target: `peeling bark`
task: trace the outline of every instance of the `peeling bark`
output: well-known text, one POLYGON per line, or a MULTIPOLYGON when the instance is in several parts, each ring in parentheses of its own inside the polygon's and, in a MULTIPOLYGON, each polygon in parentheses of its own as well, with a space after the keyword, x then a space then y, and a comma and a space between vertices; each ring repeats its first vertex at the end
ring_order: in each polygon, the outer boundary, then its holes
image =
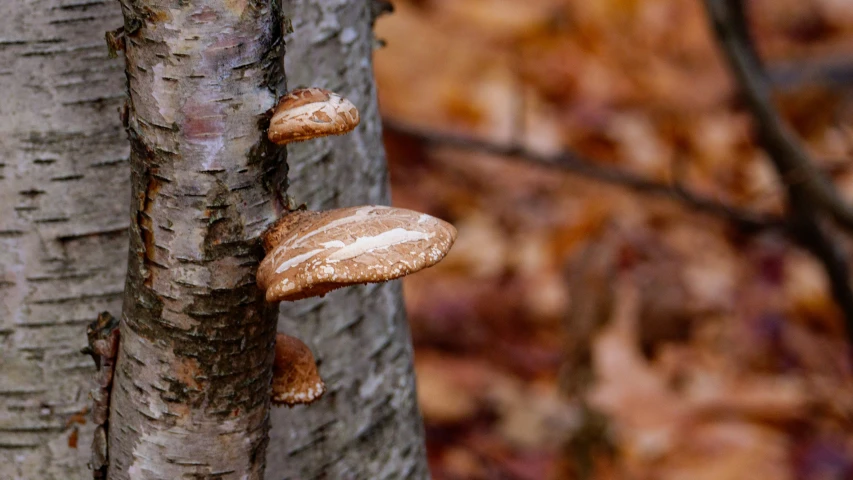
POLYGON ((86 414, 94 369, 91 359, 79 352, 86 344, 86 326, 105 310, 119 312, 124 278, 127 236, 128 146, 116 111, 124 96, 123 62, 109 59, 103 32, 121 26, 120 12, 112 0, 44 0, 37 2, 4 2, 0 19, 0 145, 0 479, 75 479, 92 478, 87 468, 94 427, 86 414))
MULTIPOLYGON (((330 293, 325 297, 282 303, 278 329, 306 341, 318 358, 328 390, 325 396, 311 406, 272 410, 272 427, 266 475, 267 480, 328 478, 343 479, 395 479, 428 477, 422 422, 417 406, 410 339, 399 281, 383 284, 353 287, 330 293)), ((297 203, 307 203, 312 210, 367 204, 386 204, 390 202, 381 128, 372 69, 373 15, 383 12, 383 2, 358 0, 284 0, 284 14, 292 21, 293 33, 287 36, 288 52, 286 59, 289 88, 316 86, 336 91, 355 103, 361 113, 361 126, 344 136, 289 145, 290 185, 289 193, 297 203)))
POLYGON ((91 444, 92 455, 89 465, 93 472, 93 479, 98 480, 106 479, 107 469, 107 434, 109 426, 109 403, 120 335, 118 320, 108 312, 103 312, 87 327, 88 347, 82 351, 91 355, 96 366, 95 385, 90 394, 93 401, 91 418, 95 426, 94 437, 91 444))
POLYGON ((286 182, 284 151, 267 141, 264 128, 283 83, 281 21, 278 10, 266 0, 207 0, 201 3, 178 0, 123 0, 126 70, 129 94, 127 130, 131 143, 132 201, 128 271, 121 322, 121 340, 111 401, 109 441, 109 479, 219 478, 224 479, 262 478, 267 439, 276 309, 265 303, 253 277, 263 252, 257 240, 261 232, 276 219, 286 182))

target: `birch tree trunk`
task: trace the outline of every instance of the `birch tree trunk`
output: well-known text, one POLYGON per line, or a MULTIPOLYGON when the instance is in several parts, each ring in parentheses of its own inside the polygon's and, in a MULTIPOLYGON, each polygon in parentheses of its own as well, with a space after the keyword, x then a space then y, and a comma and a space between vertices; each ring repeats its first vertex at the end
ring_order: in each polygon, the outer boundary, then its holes
MULTIPOLYGON (((416 400, 411 343, 399 281, 382 284, 355 287, 335 291, 323 298, 282 304, 278 329, 303 339, 317 355, 328 390, 323 400, 307 407, 273 410, 271 440, 267 458, 267 479, 395 479, 428 477, 422 422, 416 400)), ((292 20, 294 32, 287 37, 288 52, 286 59, 289 87, 318 86, 339 92, 354 102, 361 112, 362 124, 352 133, 345 136, 289 146, 290 195, 313 210, 365 204, 388 204, 390 200, 380 121, 372 70, 373 22, 381 3, 361 0, 284 0, 285 15, 292 20)))
MULTIPOLYGON (((66 423, 90 404, 92 360, 78 353, 85 344, 85 326, 102 310, 118 313, 126 264, 128 182, 127 141, 116 111, 125 95, 121 60, 107 60, 102 34, 122 24, 119 10, 112 1, 44 0, 38 4, 11 1, 0 20, 0 88, 7 96, 0 104, 0 478, 49 479, 87 478, 91 424, 79 427, 79 448, 72 447, 78 425, 66 423)), ((330 391, 328 399, 307 409, 275 409, 267 478, 415 478, 427 476, 420 419, 415 403, 410 344, 397 283, 335 292, 322 301, 305 301, 283 309, 282 329, 302 335, 322 357, 330 391)), ((290 86, 321 85, 347 94, 362 111, 362 126, 351 135, 294 147, 293 197, 316 208, 365 203, 388 203, 388 192, 370 60, 372 40, 370 2, 331 0, 285 1, 285 9, 299 31, 288 39, 294 47, 287 59, 294 72, 290 86)), ((190 80, 160 72, 163 85, 151 90, 134 89, 137 100, 151 108, 150 99, 139 100, 145 92, 180 94, 178 83, 190 80)), ((180 264, 185 276, 172 285, 192 293, 205 288, 192 284, 204 268, 193 261, 180 264)), ((133 215, 134 235, 165 229, 145 213, 133 215)), ((161 146, 176 135, 150 124, 145 132, 159 132, 147 145, 161 146)), ((149 174, 137 157, 134 181, 136 194, 148 190, 143 177, 149 174)), ((150 210, 161 207, 162 188, 144 201, 150 210)), ((151 409, 166 407, 148 392, 151 409)), ((231 174, 211 171, 211 182, 231 174)), ((159 255, 157 232, 150 236, 159 255)), ((194 373, 182 371, 184 381, 194 373)))
POLYGON ((277 307, 266 303, 253 278, 263 252, 257 237, 279 214, 286 181, 285 151, 265 139, 269 112, 283 86, 281 18, 277 6, 267 0, 121 0, 125 29, 125 58, 129 95, 127 129, 131 144, 131 176, 132 198, 128 271, 121 322, 121 341, 111 399, 109 439, 109 479, 169 479, 188 478, 257 479, 263 476, 269 422, 270 390, 277 307))
POLYGON ((122 62, 108 58, 103 33, 121 25, 120 11, 112 0, 43 0, 38 2, 4 1, 0 18, 0 141, 0 479, 73 479, 92 478, 87 469, 92 432, 91 421, 81 426, 92 382, 93 362, 79 350, 86 345, 86 326, 103 310, 119 312, 127 253, 128 149, 117 111, 125 95, 122 62))

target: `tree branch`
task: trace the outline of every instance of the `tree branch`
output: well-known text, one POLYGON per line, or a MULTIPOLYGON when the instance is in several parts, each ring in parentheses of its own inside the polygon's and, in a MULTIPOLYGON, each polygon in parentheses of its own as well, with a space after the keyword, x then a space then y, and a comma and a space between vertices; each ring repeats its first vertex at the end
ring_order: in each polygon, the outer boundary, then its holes
POLYGON ((757 125, 760 140, 787 189, 790 208, 790 236, 811 253, 822 263, 830 283, 833 297, 843 313, 848 341, 853 345, 853 291, 850 286, 847 260, 841 247, 836 244, 822 228, 818 218, 821 213, 828 214, 840 227, 853 233, 853 210, 841 197, 832 183, 815 165, 800 142, 782 120, 772 101, 770 83, 749 37, 747 20, 742 0, 705 0, 706 8, 718 42, 740 87, 757 125))
POLYGON ((467 136, 434 131, 387 118, 383 120, 384 130, 412 137, 427 144, 447 146, 467 150, 473 150, 512 159, 521 160, 561 170, 609 184, 626 187, 637 192, 668 197, 677 201, 691 208, 732 222, 742 229, 754 231, 785 227, 785 220, 780 217, 752 212, 718 202, 689 191, 677 183, 670 184, 649 180, 633 173, 598 165, 572 152, 567 151, 554 155, 547 155, 532 151, 515 143, 503 144, 467 136))
POLYGON ((770 83, 748 35, 746 18, 741 0, 705 0, 707 11, 719 44, 739 85, 756 122, 761 142, 769 155, 777 171, 791 192, 802 191, 802 199, 818 206, 828 214, 841 226, 847 230, 853 232, 853 208, 844 201, 832 183, 812 162, 807 152, 791 130, 784 124, 778 111, 772 103, 770 83))
POLYGON ((850 332, 853 332, 853 292, 849 285, 850 273, 844 253, 840 247, 833 242, 829 235, 820 225, 814 215, 807 211, 795 215, 790 228, 790 235, 804 248, 817 258, 823 267, 828 277, 832 294, 844 318, 849 342, 853 344, 850 332))

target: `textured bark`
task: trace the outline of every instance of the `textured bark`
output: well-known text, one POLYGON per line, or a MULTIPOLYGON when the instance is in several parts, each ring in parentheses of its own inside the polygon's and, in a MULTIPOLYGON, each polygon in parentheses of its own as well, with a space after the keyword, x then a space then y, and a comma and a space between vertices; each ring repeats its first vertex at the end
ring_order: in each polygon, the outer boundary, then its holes
POLYGON ((267 115, 283 85, 281 22, 278 10, 268 0, 123 0, 126 69, 129 94, 127 129, 131 144, 131 176, 132 200, 128 273, 121 322, 121 341, 111 401, 109 441, 109 479, 161 479, 194 478, 241 479, 262 478, 267 439, 273 351, 277 308, 266 303, 253 277, 263 252, 258 241, 259 234, 276 219, 286 181, 285 151, 266 140, 267 115))
POLYGON ((126 263, 128 178, 127 142, 116 110, 124 97, 123 65, 119 59, 108 59, 103 33, 121 25, 121 13, 112 0, 43 0, 38 2, 4 1, 0 18, 0 151, 0 479, 80 479, 92 476, 87 471, 93 424, 83 415, 74 415, 92 404, 88 397, 94 368, 91 358, 78 352, 86 345, 86 326, 102 310, 119 311, 126 263))
MULTIPOLYGON (((314 298, 281 305, 280 330, 305 340, 317 356, 328 391, 320 401, 307 407, 273 408, 271 438, 267 458, 267 480, 328 478, 341 479, 395 479, 428 477, 421 417, 417 408, 411 346, 399 281, 384 284, 354 287, 333 292, 321 299, 314 298)), ((364 204, 389 204, 387 173, 372 68, 372 18, 375 2, 360 0, 284 0, 285 16, 292 20, 294 32, 287 37, 288 51, 286 58, 289 87, 316 86, 339 92, 354 102, 361 112, 361 126, 346 136, 289 145, 290 193, 297 203, 305 202, 312 210, 364 204)))
MULTIPOLYGON (((121 11, 112 0, 43 0, 39 3, 9 2, 0 21, 0 90, 5 94, 0 106, 0 478, 47 479, 86 479, 92 425, 65 424, 91 403, 88 397, 93 369, 91 358, 77 353, 86 344, 85 326, 104 310, 119 313, 127 262, 128 186, 127 140, 116 111, 125 95, 122 60, 107 58, 102 33, 122 25, 121 11), (79 448, 71 448, 78 427, 79 448)), ((275 409, 267 478, 391 478, 426 477, 422 430, 415 403, 410 344, 397 282, 385 285, 346 289, 318 301, 309 300, 283 307, 282 330, 302 335, 325 360, 321 367, 334 391, 321 403, 307 408, 275 409)), ((292 196, 314 208, 388 202, 387 182, 370 60, 369 2, 312 0, 286 4, 298 32, 288 38, 293 47, 287 58, 294 71, 290 86, 321 85, 340 91, 355 101, 363 114, 362 126, 348 136, 290 146, 295 163, 292 196)), ((192 293, 199 291, 185 281, 195 281, 204 265, 186 262, 184 279, 174 285, 192 293)), ((135 169, 136 193, 143 190, 145 170, 135 169)), ((134 212, 135 236, 157 224, 140 227, 134 212)), ((175 82, 163 88, 176 95, 180 90, 175 82)))

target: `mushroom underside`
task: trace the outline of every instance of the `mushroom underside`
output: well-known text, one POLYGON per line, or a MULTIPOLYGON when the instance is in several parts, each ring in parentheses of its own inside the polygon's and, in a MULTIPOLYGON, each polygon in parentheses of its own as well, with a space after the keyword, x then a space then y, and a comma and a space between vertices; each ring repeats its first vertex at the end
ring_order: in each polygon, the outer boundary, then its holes
POLYGON ((402 278, 406 274, 402 274, 397 276, 386 279, 368 280, 353 282, 339 282, 331 281, 313 284, 305 288, 287 294, 284 298, 280 297, 281 293, 277 292, 272 288, 267 291, 266 298, 267 302, 280 301, 294 301, 317 296, 322 297, 334 290, 359 284, 364 285, 371 283, 382 283, 386 281, 402 278))
POLYGON ((299 135, 283 134, 275 135, 275 141, 279 141, 286 140, 286 143, 301 142, 316 138, 319 138, 329 136, 338 136, 348 134, 349 130, 330 130, 328 131, 323 131, 311 132, 299 135), (286 139, 282 139, 281 137, 286 137, 286 139))
POLYGON ((318 380, 314 386, 302 391, 289 390, 284 392, 277 392, 274 385, 271 403, 278 406, 287 406, 291 407, 300 404, 310 404, 320 399, 325 392, 325 385, 322 380, 318 380))

